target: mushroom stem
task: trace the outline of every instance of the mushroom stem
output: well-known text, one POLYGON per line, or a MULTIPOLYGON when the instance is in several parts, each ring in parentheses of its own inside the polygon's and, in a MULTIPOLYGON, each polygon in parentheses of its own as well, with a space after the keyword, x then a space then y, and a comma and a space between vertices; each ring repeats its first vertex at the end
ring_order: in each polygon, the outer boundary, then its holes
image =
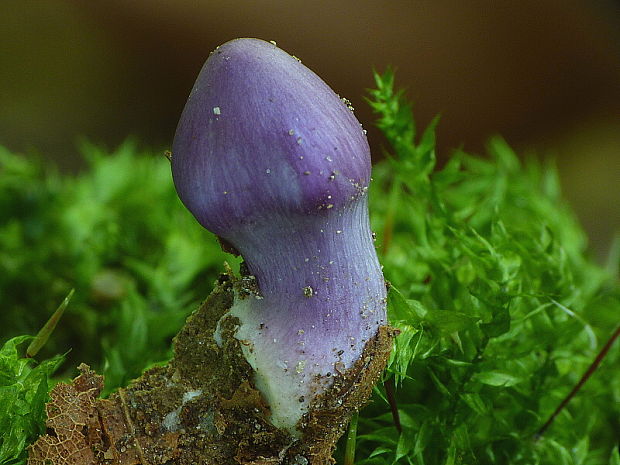
POLYGON ((271 407, 273 424, 295 434, 295 426, 315 396, 330 386, 334 377, 351 368, 360 357, 367 342, 376 335, 378 327, 385 324, 385 286, 374 248, 368 218, 367 199, 365 193, 342 210, 326 216, 305 216, 297 218, 281 218, 240 231, 227 238, 243 256, 251 274, 256 277, 260 295, 246 298, 237 297, 229 315, 239 318, 240 324, 235 337, 242 341, 244 354, 255 372, 255 383, 271 407))

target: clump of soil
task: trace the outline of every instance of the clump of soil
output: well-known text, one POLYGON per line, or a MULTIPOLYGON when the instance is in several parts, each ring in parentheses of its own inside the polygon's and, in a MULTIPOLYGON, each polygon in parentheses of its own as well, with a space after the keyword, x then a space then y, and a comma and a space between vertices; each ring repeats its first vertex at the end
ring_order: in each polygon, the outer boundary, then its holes
POLYGON ((239 341, 233 337, 239 320, 228 316, 221 323, 222 347, 218 346, 213 337, 218 321, 231 308, 237 288, 247 285, 228 273, 219 278, 214 290, 174 339, 174 358, 166 366, 150 369, 128 387, 117 391, 107 399, 98 399, 104 380, 84 365, 79 366, 82 374, 69 385, 60 383, 53 389, 47 409, 47 434, 38 439, 30 448, 29 465, 129 465, 139 464, 160 465, 320 465, 333 463, 332 453, 352 414, 366 402, 387 361, 396 330, 383 326, 374 340, 368 342, 361 358, 352 368, 336 378, 332 387, 314 401, 309 412, 299 422, 300 438, 294 438, 287 432, 276 428, 268 420, 269 408, 252 382, 252 369, 243 357, 239 341))

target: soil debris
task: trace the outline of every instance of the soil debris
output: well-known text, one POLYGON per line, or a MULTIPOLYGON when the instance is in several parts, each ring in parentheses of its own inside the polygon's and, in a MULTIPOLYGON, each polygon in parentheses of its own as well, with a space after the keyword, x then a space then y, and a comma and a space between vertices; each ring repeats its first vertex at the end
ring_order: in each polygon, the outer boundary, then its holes
POLYGON ((253 384, 253 371, 242 355, 240 343, 234 336, 239 321, 232 317, 224 318, 220 324, 222 346, 218 346, 213 337, 219 321, 231 307, 238 287, 248 284, 228 273, 221 275, 214 290, 197 311, 192 314, 174 340, 174 357, 167 365, 150 369, 126 388, 120 389, 106 399, 98 398, 103 386, 103 378, 82 363, 79 368, 81 374, 70 384, 59 384, 52 390, 47 408, 47 432, 30 447, 28 465, 290 465, 294 464, 325 465, 333 463, 332 453, 352 414, 365 404, 389 357, 395 330, 383 326, 376 337, 367 343, 361 359, 350 369, 335 378, 333 386, 315 400, 310 411, 297 423, 302 437, 294 438, 287 432, 274 427, 269 420, 269 407, 253 384))

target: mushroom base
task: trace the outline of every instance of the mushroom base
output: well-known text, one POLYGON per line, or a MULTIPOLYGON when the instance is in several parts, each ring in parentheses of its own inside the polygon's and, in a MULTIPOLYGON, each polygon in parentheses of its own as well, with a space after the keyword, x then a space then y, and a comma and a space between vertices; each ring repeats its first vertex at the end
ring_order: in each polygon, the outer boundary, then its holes
POLYGON ((235 465, 266 465, 271 464, 320 465, 333 463, 332 453, 352 414, 366 403, 387 362, 396 330, 382 326, 376 337, 366 344, 362 357, 354 366, 336 378, 333 385, 313 401, 310 409, 297 424, 302 436, 294 439, 288 432, 276 428, 268 421, 269 409, 252 383, 252 370, 243 356, 239 341, 233 336, 236 329, 234 318, 225 318, 226 323, 220 328, 223 344, 220 348, 213 338, 217 323, 233 304, 236 277, 224 273, 220 278, 213 292, 187 322, 174 340, 174 357, 167 366, 150 369, 128 387, 118 391, 107 399, 97 399, 101 378, 87 370, 70 385, 58 385, 51 394, 52 400, 48 406, 48 435, 42 437, 31 447, 29 465, 66 464, 59 450, 69 444, 82 451, 93 451, 74 465, 122 464, 235 465), (88 421, 76 420, 77 436, 69 443, 49 413, 66 408, 70 418, 73 414, 68 408, 74 408, 68 389, 88 412, 83 412, 88 421), (66 405, 54 405, 55 393, 58 388, 66 405))

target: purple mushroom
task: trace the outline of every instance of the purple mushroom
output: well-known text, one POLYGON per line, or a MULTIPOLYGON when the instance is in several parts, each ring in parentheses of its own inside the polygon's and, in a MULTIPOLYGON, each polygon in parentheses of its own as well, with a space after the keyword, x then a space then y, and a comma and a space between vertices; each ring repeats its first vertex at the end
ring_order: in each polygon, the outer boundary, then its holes
POLYGON ((173 178, 179 197, 200 223, 238 251, 256 281, 258 293, 237 296, 228 316, 238 317, 240 323, 235 335, 242 343, 244 356, 254 370, 254 383, 270 407, 272 424, 299 436, 299 420, 312 406, 313 400, 331 386, 335 379, 358 362, 366 345, 387 322, 385 283, 374 247, 367 210, 367 189, 370 178, 370 152, 365 133, 346 102, 333 92, 327 84, 295 58, 271 43, 255 39, 236 39, 217 48, 205 63, 187 101, 175 134, 172 161, 173 178))

